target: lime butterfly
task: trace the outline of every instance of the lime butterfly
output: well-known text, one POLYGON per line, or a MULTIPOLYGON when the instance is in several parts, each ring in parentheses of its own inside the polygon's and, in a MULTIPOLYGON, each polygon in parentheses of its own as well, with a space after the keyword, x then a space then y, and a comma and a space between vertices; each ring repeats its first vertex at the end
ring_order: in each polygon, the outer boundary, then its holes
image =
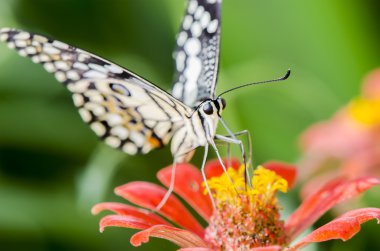
MULTIPOLYGON (((215 91, 218 69, 220 41, 221 0, 189 0, 179 33, 177 37, 174 55, 176 70, 176 75, 172 95, 132 72, 97 56, 59 41, 50 39, 40 35, 15 29, 6 28, 0 29, 0 40, 6 42, 9 48, 17 50, 20 55, 28 57, 35 63, 40 64, 71 92, 74 104, 78 108, 81 118, 85 121, 101 140, 110 146, 121 150, 131 155, 139 153, 147 153, 153 149, 162 147, 171 141, 171 151, 174 160, 172 180, 168 192, 157 207, 163 206, 174 187, 175 164, 190 160, 195 149, 201 146, 206 147, 202 167, 203 178, 207 180, 203 171, 209 144, 213 147, 225 171, 226 170, 214 141, 216 139, 239 145, 245 161, 244 147, 223 121, 220 115, 227 104, 220 95, 216 97, 215 91), (215 131, 220 120, 229 134, 228 136, 217 135, 215 131)), ((289 71, 285 77, 273 81, 283 80, 288 77, 289 71)))

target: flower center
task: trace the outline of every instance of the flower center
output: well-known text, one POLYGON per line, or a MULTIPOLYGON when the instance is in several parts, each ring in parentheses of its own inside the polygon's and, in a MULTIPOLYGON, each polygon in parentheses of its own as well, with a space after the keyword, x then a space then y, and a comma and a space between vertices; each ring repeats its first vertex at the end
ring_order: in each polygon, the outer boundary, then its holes
POLYGON ((365 125, 372 126, 376 125, 380 123, 380 99, 369 99, 359 98, 350 103, 349 111, 352 117, 358 122, 365 125))
POLYGON ((284 229, 284 223, 280 220, 279 207, 276 195, 276 191, 287 192, 287 181, 282 178, 275 173, 260 166, 254 172, 252 182, 252 187, 246 185, 244 177, 244 165, 237 170, 229 167, 228 174, 233 181, 233 185, 225 173, 218 177, 214 177, 207 181, 212 192, 216 204, 216 208, 210 220, 209 225, 206 230, 206 239, 216 250, 248 250, 255 247, 273 245, 282 245, 286 243, 286 237, 284 229))

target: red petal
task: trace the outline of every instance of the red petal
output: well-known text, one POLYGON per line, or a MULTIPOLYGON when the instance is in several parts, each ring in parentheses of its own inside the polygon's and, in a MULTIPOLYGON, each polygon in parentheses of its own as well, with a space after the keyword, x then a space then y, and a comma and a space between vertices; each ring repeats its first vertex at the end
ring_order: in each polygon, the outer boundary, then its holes
POLYGON ((361 208, 363 209, 353 210, 346 213, 332 221, 317 229, 308 235, 290 249, 291 250, 295 250, 301 247, 314 242, 321 242, 330 240, 335 239, 340 239, 344 241, 348 240, 360 231, 360 225, 365 222, 372 219, 377 219, 377 223, 380 224, 380 209, 376 208, 361 208))
POLYGON ((103 232, 105 227, 109 227, 111 226, 116 227, 120 227, 136 229, 146 229, 152 226, 153 225, 148 222, 143 220, 132 216, 116 215, 110 215, 103 217, 100 221, 99 226, 100 224, 100 232, 103 232))
POLYGON ((131 216, 145 221, 151 225, 162 224, 167 225, 171 225, 171 224, 164 220, 164 219, 148 210, 143 209, 120 203, 107 202, 105 203, 100 203, 96 205, 92 208, 92 214, 97 214, 101 212, 101 211, 108 210, 116 213, 120 215, 131 216))
MULTIPOLYGON (((308 197, 312 194, 317 190, 321 189, 325 184, 326 180, 333 180, 343 176, 342 175, 339 170, 330 170, 314 175, 309 179, 308 179, 306 184, 303 184, 302 188, 300 192, 300 196, 302 200, 308 197)), ((347 179, 349 179, 348 176, 347 179)))
POLYGON ((155 225, 143 231, 139 232, 132 236, 130 241, 133 246, 139 246, 143 243, 147 243, 150 236, 165 239, 170 241, 181 247, 187 248, 188 247, 206 247, 206 243, 198 236, 193 233, 186 230, 181 229, 173 227, 162 225, 155 225))
POLYGON ((267 169, 271 170, 275 172, 280 176, 286 180, 287 180, 289 189, 290 188, 293 187, 294 184, 296 179, 297 174, 297 170, 295 165, 293 165, 281 162, 274 161, 270 161, 263 164, 261 165, 263 166, 267 169))
MULTIPOLYGON (((115 193, 120 196, 133 203, 142 207, 154 210, 158 204, 159 204, 166 193, 167 190, 162 187, 152 183, 144 182, 131 182, 124 185, 120 186, 115 189, 115 193)), ((197 221, 183 205, 174 195, 170 195, 164 206, 160 209, 159 213, 163 215, 181 226, 203 237, 204 231, 201 225, 197 221)))
MULTIPOLYGON (((201 174, 199 170, 194 166, 190 164, 186 163, 179 163, 176 167, 176 173, 174 191, 179 195, 197 211, 204 219, 208 220, 213 212, 212 204, 209 197, 203 194, 203 189, 202 185, 203 179, 201 174)), ((170 184, 172 172, 172 165, 160 170, 157 174, 158 179, 166 186, 168 187, 170 184)))
POLYGON ((268 246, 266 247, 259 247, 248 250, 250 251, 279 251, 281 250, 281 246, 268 246))
MULTIPOLYGON (((205 167, 205 171, 207 179, 211 179, 209 178, 220 176, 223 172, 223 168, 218 159, 214 159, 207 162, 205 167)), ((240 166, 241 165, 239 161, 235 158, 231 158, 230 163, 231 161, 231 167, 235 169, 238 169, 240 166)), ((226 158, 222 160, 226 168, 229 168, 228 164, 228 160, 226 158)))
POLYGON ((380 180, 372 177, 366 177, 360 178, 354 180, 346 181, 342 179, 337 179, 330 182, 325 185, 319 190, 307 198, 301 205, 288 219, 285 226, 287 230, 288 236, 292 239, 305 229, 314 223, 318 218, 335 205, 343 201, 358 195, 373 186, 380 184, 380 180))

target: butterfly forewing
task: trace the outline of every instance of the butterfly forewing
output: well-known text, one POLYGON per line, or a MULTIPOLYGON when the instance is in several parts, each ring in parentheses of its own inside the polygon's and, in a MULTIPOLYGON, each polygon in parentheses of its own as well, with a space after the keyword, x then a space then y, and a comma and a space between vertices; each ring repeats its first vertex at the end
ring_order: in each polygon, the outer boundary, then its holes
POLYGON ((174 53, 174 57, 176 65, 176 75, 173 90, 173 96, 182 101, 187 105, 191 107, 196 107, 202 101, 210 98, 214 98, 215 89, 218 71, 219 56, 221 11, 221 0, 189 0, 186 11, 176 43, 177 48, 174 53))
POLYGON ((192 110, 170 95, 147 81, 113 63, 84 51, 55 40, 51 40, 43 36, 13 29, 0 29, 0 40, 7 42, 8 46, 17 50, 20 55, 30 57, 33 62, 41 64, 49 72, 55 75, 58 81, 64 83, 68 90, 72 92, 74 104, 78 107, 81 117, 102 140, 112 147, 121 149, 129 154, 146 153, 152 149, 160 147, 168 143, 175 130, 183 125, 183 116, 189 116, 192 110))

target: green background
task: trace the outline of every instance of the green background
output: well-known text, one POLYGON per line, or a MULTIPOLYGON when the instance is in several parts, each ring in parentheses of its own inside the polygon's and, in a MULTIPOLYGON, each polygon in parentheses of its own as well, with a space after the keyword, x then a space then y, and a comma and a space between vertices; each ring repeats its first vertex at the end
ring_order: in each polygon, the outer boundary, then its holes
MULTIPOLYGON (((156 182, 155 172, 173 161, 167 148, 142 156, 127 156, 98 142, 95 136, 81 120, 71 101, 70 94, 38 65, 20 57, 4 45, 0 45, 0 250, 133 250, 128 239, 134 231, 114 228, 108 229, 102 235, 98 231, 99 216, 90 216, 90 209, 93 204, 103 201, 124 201, 113 195, 113 187, 133 180, 150 180, 156 182)), ((304 1, 298 0, 223 0, 221 60, 218 92, 240 84, 280 77, 290 67, 293 71, 291 79, 279 84, 252 87, 226 95, 227 108, 223 115, 233 131, 249 129, 253 136, 253 152, 256 164, 272 159, 294 162, 299 158, 298 137, 303 130, 315 122, 329 117, 340 107, 359 94, 360 86, 365 75, 380 65, 380 2, 372 0, 352 1, 335 0, 304 1)), ((184 9, 184 0, 18 0, 1 0, 0 5, 0 27, 15 27, 47 35, 97 54, 124 66, 165 89, 171 88, 174 65, 171 55, 175 42, 175 37, 184 9)), ((380 250, 379 226, 372 222, 363 226, 363 230, 358 236, 346 243, 335 241, 322 245, 323 250, 380 250)), ((137 250, 175 250, 167 241, 153 240, 137 250)), ((298 200, 295 192, 288 204, 298 200)), ((199 155, 192 161, 199 166, 199 155)), ((319 225, 331 217, 326 216, 319 225)))

